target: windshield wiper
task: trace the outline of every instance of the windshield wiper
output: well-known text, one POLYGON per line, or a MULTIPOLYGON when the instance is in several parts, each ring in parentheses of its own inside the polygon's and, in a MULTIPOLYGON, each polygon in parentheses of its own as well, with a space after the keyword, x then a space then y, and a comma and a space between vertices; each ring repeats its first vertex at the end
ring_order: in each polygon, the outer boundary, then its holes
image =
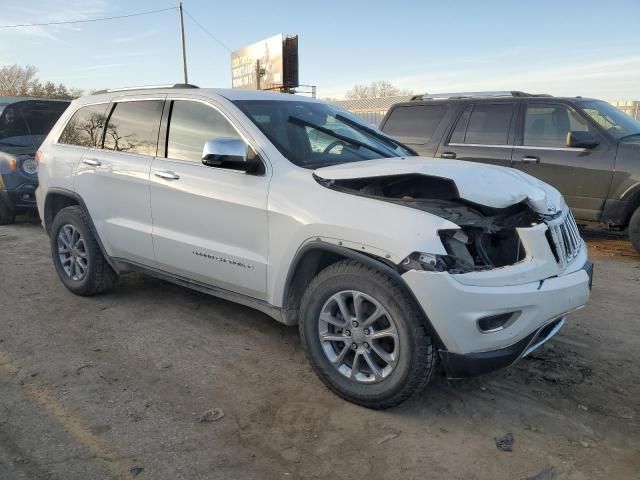
POLYGON ((413 155, 418 155, 416 151, 404 144, 396 140, 391 137, 379 132, 372 128, 366 126, 354 121, 349 118, 345 116, 340 114, 336 114, 335 118, 350 126, 354 128, 372 135, 382 141, 395 147, 399 146, 407 151, 413 155))
POLYGON ((365 148, 383 156, 385 158, 390 158, 389 152, 385 152, 360 141, 337 133, 331 130, 291 115, 288 120, 290 122, 309 127, 349 144, 360 147, 365 148))

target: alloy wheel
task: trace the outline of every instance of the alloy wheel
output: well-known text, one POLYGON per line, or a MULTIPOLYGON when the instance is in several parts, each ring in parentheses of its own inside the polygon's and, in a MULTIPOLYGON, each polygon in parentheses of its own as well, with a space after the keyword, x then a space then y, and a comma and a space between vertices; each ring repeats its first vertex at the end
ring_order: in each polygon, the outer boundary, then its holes
POLYGON ((79 230, 74 226, 70 224, 65 224, 60 230, 57 239, 58 254, 61 265, 68 276, 75 281, 80 281, 86 276, 88 265, 87 251, 85 242, 79 230))
POLYGON ((335 369, 350 380, 360 383, 374 383, 382 381, 392 373, 398 361, 400 350, 399 337, 396 325, 390 314, 379 302, 369 295, 356 290, 346 290, 334 294, 325 303, 321 310, 318 325, 318 335, 324 353, 335 369))

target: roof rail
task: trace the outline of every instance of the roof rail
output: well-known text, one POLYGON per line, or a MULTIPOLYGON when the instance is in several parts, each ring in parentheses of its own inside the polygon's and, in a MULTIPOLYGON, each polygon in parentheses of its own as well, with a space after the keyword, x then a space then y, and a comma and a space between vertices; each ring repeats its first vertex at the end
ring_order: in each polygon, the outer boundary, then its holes
POLYGON ((546 94, 532 94, 520 91, 487 91, 485 92, 467 92, 447 93, 431 94, 427 93, 422 95, 417 95, 411 98, 411 101, 430 100, 463 99, 466 98, 479 98, 520 97, 543 96, 551 96, 546 94))
POLYGON ((123 87, 119 88, 105 89, 94 92, 94 94, 100 94, 116 92, 123 91, 138 90, 155 89, 164 89, 179 88, 183 89, 190 88, 200 88, 196 85, 183 83, 175 83, 177 84, 155 85, 139 86, 123 87))

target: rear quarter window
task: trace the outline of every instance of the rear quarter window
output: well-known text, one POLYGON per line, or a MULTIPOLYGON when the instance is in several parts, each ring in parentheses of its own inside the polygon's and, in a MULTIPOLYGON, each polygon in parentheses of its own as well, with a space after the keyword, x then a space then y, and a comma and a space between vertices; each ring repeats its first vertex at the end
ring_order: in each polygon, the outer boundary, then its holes
POLYGON ((396 107, 390 114, 383 128, 384 132, 404 143, 411 144, 426 144, 431 138, 440 124, 447 110, 447 105, 442 105, 427 105, 405 106, 396 107))
POLYGON ((58 140, 58 143, 86 147, 101 148, 103 129, 106 118, 107 103, 82 107, 76 111, 66 125, 58 140))

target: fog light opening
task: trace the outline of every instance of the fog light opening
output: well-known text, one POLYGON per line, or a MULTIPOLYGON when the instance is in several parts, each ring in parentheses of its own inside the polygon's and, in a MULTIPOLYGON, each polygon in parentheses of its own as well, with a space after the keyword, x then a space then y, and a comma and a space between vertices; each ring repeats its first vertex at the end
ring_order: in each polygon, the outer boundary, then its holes
POLYGON ((516 320, 520 313, 519 311, 515 312, 510 312, 494 315, 484 317, 477 320, 478 329, 483 333, 493 333, 505 329, 516 320))

